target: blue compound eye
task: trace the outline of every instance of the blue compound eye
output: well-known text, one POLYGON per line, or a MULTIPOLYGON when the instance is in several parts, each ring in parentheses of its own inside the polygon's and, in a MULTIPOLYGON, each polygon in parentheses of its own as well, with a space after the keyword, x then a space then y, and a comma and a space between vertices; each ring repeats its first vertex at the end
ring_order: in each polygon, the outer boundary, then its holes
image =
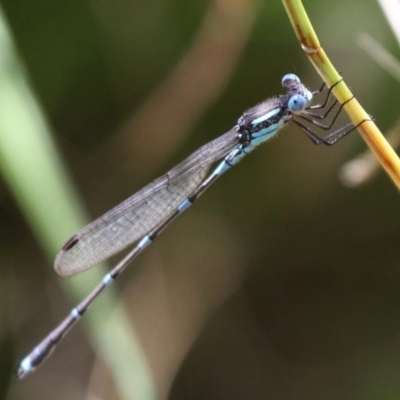
POLYGON ((294 95, 290 97, 288 104, 288 108, 291 112, 296 113, 303 112, 308 102, 306 98, 301 95, 297 94, 294 95))
POLYGON ((286 74, 282 79, 282 85, 284 89, 288 90, 294 87, 294 86, 297 87, 301 82, 299 78, 294 74, 286 74))

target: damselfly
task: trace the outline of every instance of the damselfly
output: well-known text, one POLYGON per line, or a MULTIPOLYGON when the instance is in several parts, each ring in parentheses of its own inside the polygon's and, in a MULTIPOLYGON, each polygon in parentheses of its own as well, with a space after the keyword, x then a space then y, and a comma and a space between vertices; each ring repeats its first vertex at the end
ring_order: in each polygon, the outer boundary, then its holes
POLYGON ((327 92, 325 100, 320 105, 311 105, 313 98, 323 92, 324 84, 318 91, 310 92, 295 74, 286 74, 282 80, 282 85, 287 93, 268 100, 246 111, 231 130, 200 148, 166 174, 154 181, 71 237, 56 257, 54 268, 60 276, 69 276, 81 272, 110 257, 133 243, 139 241, 129 254, 108 273, 93 291, 47 336, 22 361, 17 373, 20 379, 30 373, 45 360, 67 332, 105 288, 119 276, 133 258, 154 240, 163 229, 183 211, 189 207, 215 180, 260 144, 271 138, 289 121, 298 125, 315 144, 331 145, 335 143, 355 128, 351 123, 323 136, 316 134, 313 129, 329 132, 337 118, 344 104, 337 107, 337 100, 331 100, 331 87, 327 92), (211 165, 220 160, 221 161, 207 178, 206 175, 211 165), (324 123, 329 117, 331 123, 324 123))

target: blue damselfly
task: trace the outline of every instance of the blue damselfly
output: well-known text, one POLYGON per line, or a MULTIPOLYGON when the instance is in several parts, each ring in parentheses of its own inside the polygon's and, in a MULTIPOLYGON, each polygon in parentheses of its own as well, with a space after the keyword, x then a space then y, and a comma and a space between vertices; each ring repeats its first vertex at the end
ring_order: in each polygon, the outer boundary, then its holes
POLYGON ((18 376, 22 378, 31 372, 45 360, 67 332, 105 288, 119 276, 133 258, 152 242, 165 227, 187 208, 220 176, 260 144, 275 136, 280 129, 289 122, 297 124, 315 144, 332 145, 354 129, 353 124, 348 124, 335 131, 330 132, 344 104, 338 106, 337 100, 332 100, 331 87, 327 92, 326 97, 320 105, 311 105, 312 100, 323 92, 324 86, 313 92, 309 91, 294 74, 286 74, 282 80, 282 84, 287 94, 272 98, 246 111, 231 130, 200 148, 166 174, 157 179, 71 237, 56 257, 55 269, 60 276, 69 276, 84 271, 117 253, 133 243, 138 242, 131 252, 107 274, 94 290, 47 336, 23 359, 18 370, 18 376), (216 161, 221 161, 212 172, 206 177, 208 170, 216 161), (328 132, 326 136, 316 134, 314 130, 328 132), (330 117, 330 123, 325 123, 330 117))

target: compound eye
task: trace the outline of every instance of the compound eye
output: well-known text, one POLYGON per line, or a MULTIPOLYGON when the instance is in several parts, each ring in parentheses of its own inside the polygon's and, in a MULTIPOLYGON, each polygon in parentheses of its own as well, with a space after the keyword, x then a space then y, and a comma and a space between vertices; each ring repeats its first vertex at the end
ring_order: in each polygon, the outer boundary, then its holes
POLYGON ((282 85, 284 89, 288 91, 299 86, 301 82, 299 78, 294 74, 286 74, 282 79, 282 85))
POLYGON ((303 112, 308 102, 306 98, 301 95, 297 94, 294 95, 290 97, 288 104, 288 108, 291 112, 296 113, 303 112))

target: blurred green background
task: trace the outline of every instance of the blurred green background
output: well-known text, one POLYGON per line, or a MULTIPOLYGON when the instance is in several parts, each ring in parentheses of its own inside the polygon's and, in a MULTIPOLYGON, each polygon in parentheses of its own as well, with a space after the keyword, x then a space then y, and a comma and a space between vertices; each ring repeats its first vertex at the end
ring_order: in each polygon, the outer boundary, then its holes
MULTIPOLYGON (((367 146, 356 132, 332 148, 316 147, 298 128, 289 125, 276 139, 259 149, 213 186, 193 208, 171 225, 116 283, 148 361, 160 399, 392 399, 400 397, 400 313, 400 217, 398 192, 384 172, 359 189, 347 189, 337 178, 341 166, 367 146)), ((319 88, 320 80, 300 48, 280 1, 250 0, 52 1, 0 0, 32 89, 51 129, 51 135, 92 219, 97 217, 163 173, 200 146, 231 128, 244 110, 269 97, 281 93, 280 80, 284 73, 294 72, 311 88, 319 88)), ((122 399, 107 368, 90 345, 80 324, 35 374, 20 383, 11 375, 20 358, 50 329, 64 317, 73 303, 65 294, 37 235, 22 213, 5 180, 0 180, 0 359, 1 399, 122 399)), ((356 96, 384 132, 397 120, 400 98, 399 83, 389 76, 355 44, 359 34, 366 31, 396 56, 399 49, 376 1, 308 1, 304 4, 325 50, 356 96)), ((62 233, 59 249, 74 232, 62 233)), ((59 235, 63 227, 54 222, 54 235, 59 235)), ((127 369, 127 375, 134 383, 136 376, 127 369)))

